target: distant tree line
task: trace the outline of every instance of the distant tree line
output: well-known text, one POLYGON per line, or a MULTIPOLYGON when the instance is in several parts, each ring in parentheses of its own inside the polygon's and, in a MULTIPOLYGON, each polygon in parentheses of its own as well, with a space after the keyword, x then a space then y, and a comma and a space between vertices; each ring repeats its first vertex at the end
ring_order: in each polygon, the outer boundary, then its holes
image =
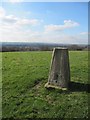
MULTIPOLYGON (((54 47, 58 47, 56 46, 49 46, 45 45, 43 46, 43 45, 38 47, 24 46, 4 46, 0 47, 0 51, 5 52, 9 52, 12 51, 10 52, 19 51, 52 51, 54 47)), ((83 46, 75 45, 70 45, 66 46, 57 46, 60 47, 66 47, 70 50, 90 50, 90 47, 87 45, 83 46)))

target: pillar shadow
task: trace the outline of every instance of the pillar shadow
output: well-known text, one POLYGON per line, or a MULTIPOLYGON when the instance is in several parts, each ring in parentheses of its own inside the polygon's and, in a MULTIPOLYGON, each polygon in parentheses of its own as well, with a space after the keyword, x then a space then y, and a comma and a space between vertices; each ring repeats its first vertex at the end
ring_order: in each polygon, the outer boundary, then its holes
POLYGON ((90 93, 90 84, 87 84, 75 82, 70 82, 69 86, 69 90, 72 92, 82 92, 86 91, 86 92, 90 93))

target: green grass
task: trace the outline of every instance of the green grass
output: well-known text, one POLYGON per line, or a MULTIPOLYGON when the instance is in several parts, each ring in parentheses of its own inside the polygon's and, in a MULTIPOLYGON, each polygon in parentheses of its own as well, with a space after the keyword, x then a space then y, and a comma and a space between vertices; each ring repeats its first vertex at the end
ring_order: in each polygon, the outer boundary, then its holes
POLYGON ((86 87, 87 89, 88 75, 88 53, 84 51, 72 51, 69 53, 70 61, 71 79, 72 83, 70 88, 69 91, 65 92, 53 89, 49 90, 45 89, 44 84, 48 81, 48 77, 49 71, 52 52, 8 52, 2 53, 2 61, 3 59, 2 66, 2 95, 2 114, 3 118, 9 118, 14 117, 12 118, 20 119, 25 118, 23 119, 30 118, 87 118, 88 116, 88 93, 86 87))

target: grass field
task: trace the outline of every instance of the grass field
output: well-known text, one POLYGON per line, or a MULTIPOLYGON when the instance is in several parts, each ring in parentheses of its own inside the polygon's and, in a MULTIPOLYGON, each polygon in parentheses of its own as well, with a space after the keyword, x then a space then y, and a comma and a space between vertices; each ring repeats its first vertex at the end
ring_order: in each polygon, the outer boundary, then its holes
POLYGON ((44 86, 48 79, 50 64, 52 52, 6 52, 2 53, 2 61, 3 59, 2 66, 2 114, 3 118, 14 118, 18 119, 37 118, 87 118, 88 116, 88 94, 89 94, 87 90, 88 78, 88 53, 85 51, 73 51, 69 52, 70 61, 71 79, 72 83, 70 88, 69 90, 65 92, 53 89, 52 90, 48 90, 44 88, 44 86))

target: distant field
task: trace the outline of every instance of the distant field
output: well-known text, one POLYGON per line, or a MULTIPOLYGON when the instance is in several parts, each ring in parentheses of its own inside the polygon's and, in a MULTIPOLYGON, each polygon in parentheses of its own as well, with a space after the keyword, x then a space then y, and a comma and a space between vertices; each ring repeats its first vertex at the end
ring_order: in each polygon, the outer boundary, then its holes
POLYGON ((57 90, 48 90, 44 88, 44 86, 48 79, 50 64, 52 52, 6 52, 2 53, 2 61, 3 59, 2 66, 2 83, 3 87, 2 92, 2 112, 3 118, 14 118, 18 119, 27 118, 87 118, 88 116, 88 94, 87 90, 88 76, 88 53, 85 51, 71 51, 70 53, 69 51, 70 62, 71 74, 71 78, 72 84, 70 89, 66 92, 61 91, 57 90))

